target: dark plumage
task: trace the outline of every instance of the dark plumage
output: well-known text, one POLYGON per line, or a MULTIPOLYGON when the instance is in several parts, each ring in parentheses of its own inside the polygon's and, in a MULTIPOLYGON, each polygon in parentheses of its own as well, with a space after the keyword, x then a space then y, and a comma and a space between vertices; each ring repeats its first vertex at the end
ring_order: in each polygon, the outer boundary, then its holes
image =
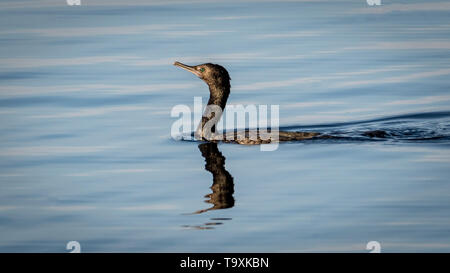
MULTIPOLYGON (((208 106, 218 106, 223 111, 226 105, 230 92, 231 87, 230 82, 231 79, 226 69, 220 65, 208 63, 192 66, 185 65, 179 62, 175 62, 174 65, 182 68, 194 74, 204 81, 208 85, 210 93, 210 97, 208 102, 208 106)), ((271 143, 274 139, 260 136, 259 131, 253 131, 257 137, 253 138, 249 137, 251 131, 247 130, 238 132, 232 132, 224 135, 219 138, 215 135, 211 136, 206 133, 205 126, 207 122, 213 119, 214 124, 211 128, 211 132, 215 134, 215 125, 219 121, 220 116, 215 117, 214 113, 210 114, 206 110, 202 118, 202 121, 197 130, 197 136, 201 136, 202 139, 212 141, 220 140, 226 142, 232 142, 242 144, 260 144, 271 143)), ((284 132, 280 131, 278 135, 277 141, 289 141, 309 139, 319 136, 321 133, 311 132, 284 132)))
MULTIPOLYGON (((204 114, 196 132, 196 136, 204 140, 215 142, 220 141, 237 143, 242 144, 265 144, 278 141, 294 141, 317 138, 324 139, 341 139, 346 137, 323 134, 316 132, 296 132, 286 131, 264 132, 257 130, 248 130, 226 133, 222 135, 215 134, 215 125, 219 120, 222 113, 226 105, 230 92, 230 77, 226 69, 220 65, 208 63, 194 66, 189 66, 175 61, 174 65, 182 68, 196 75, 208 85, 210 93, 210 97, 204 114), (212 109, 220 107, 220 115, 216 117, 214 111, 209 111, 208 106, 212 109), (210 123, 212 123, 211 130, 209 128, 210 123), (213 134, 208 135, 209 131, 213 134)), ((388 133, 382 130, 375 130, 362 133, 362 136, 373 138, 385 138, 390 137, 388 133)))

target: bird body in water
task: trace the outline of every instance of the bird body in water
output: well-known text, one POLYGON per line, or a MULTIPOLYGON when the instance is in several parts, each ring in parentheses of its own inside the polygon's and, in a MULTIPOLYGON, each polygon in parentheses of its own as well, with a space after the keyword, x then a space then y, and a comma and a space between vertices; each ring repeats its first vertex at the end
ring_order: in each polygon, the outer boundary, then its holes
MULTIPOLYGON (((272 130, 263 130, 257 129, 228 132, 221 134, 216 134, 216 126, 225 108, 230 92, 231 87, 230 82, 231 79, 226 69, 220 65, 216 64, 208 63, 192 66, 186 65, 175 61, 174 65, 190 72, 197 76, 208 85, 210 93, 208 104, 197 129, 194 135, 199 139, 216 142, 221 141, 242 144, 266 144, 274 142, 293 141, 297 141, 311 139, 316 139, 341 138, 338 136, 333 136, 315 132, 300 132, 272 130)), ((364 132, 363 136, 374 137, 385 137, 385 132, 381 133, 377 131, 364 132)))
POLYGON ((231 79, 226 69, 220 65, 208 63, 194 66, 189 66, 176 61, 174 65, 186 70, 194 74, 204 81, 209 86, 210 95, 207 108, 217 109, 218 111, 205 110, 200 123, 196 131, 196 135, 204 140, 230 142, 242 144, 265 144, 277 141, 290 141, 310 139, 322 136, 320 133, 314 132, 273 131, 267 130, 263 132, 257 129, 227 132, 220 135, 215 133, 216 125, 219 120, 222 113, 225 108, 230 92, 231 87, 230 82, 231 79), (277 135, 276 140, 271 136, 277 135), (210 128, 206 125, 210 124, 210 128), (257 137, 251 137, 253 135, 257 137))

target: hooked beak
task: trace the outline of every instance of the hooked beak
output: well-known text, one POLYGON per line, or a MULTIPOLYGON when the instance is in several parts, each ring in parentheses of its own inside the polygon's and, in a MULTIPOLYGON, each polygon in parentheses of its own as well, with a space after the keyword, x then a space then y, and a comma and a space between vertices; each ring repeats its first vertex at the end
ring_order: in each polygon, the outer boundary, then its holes
POLYGON ((176 61, 175 63, 174 61, 174 65, 179 67, 192 73, 199 77, 201 77, 201 73, 200 72, 196 70, 195 66, 189 66, 176 61))

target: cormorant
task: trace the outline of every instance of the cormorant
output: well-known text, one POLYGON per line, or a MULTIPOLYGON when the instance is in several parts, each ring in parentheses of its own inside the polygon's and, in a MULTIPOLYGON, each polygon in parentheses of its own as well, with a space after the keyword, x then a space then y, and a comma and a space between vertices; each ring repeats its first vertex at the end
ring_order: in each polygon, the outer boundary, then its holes
MULTIPOLYGON (((266 135, 264 136, 257 130, 253 132, 256 137, 248 137, 253 133, 249 129, 239 132, 226 133, 223 135, 215 135, 215 126, 219 120, 222 113, 226 105, 230 92, 231 87, 230 82, 231 79, 226 69, 220 65, 216 64, 208 63, 192 66, 186 65, 179 62, 175 62, 174 65, 190 72, 202 79, 209 86, 210 96, 207 108, 197 129, 196 135, 202 139, 210 141, 220 140, 226 142, 233 142, 241 144, 265 144, 270 143, 274 140, 266 135), (208 110, 208 106, 216 109, 220 108, 219 114, 216 118, 214 111, 208 110), (211 129, 206 125, 210 124, 211 129)), ((279 130, 277 140, 280 141, 290 141, 310 139, 317 137, 329 137, 316 132, 302 132, 280 131, 279 130)))

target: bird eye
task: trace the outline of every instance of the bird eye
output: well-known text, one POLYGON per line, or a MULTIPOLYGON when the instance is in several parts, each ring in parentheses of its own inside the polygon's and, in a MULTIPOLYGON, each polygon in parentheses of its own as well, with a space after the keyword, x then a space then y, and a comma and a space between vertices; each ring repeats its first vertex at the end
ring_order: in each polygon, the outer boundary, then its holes
POLYGON ((205 71, 205 68, 200 68, 200 71, 203 72, 205 71))

